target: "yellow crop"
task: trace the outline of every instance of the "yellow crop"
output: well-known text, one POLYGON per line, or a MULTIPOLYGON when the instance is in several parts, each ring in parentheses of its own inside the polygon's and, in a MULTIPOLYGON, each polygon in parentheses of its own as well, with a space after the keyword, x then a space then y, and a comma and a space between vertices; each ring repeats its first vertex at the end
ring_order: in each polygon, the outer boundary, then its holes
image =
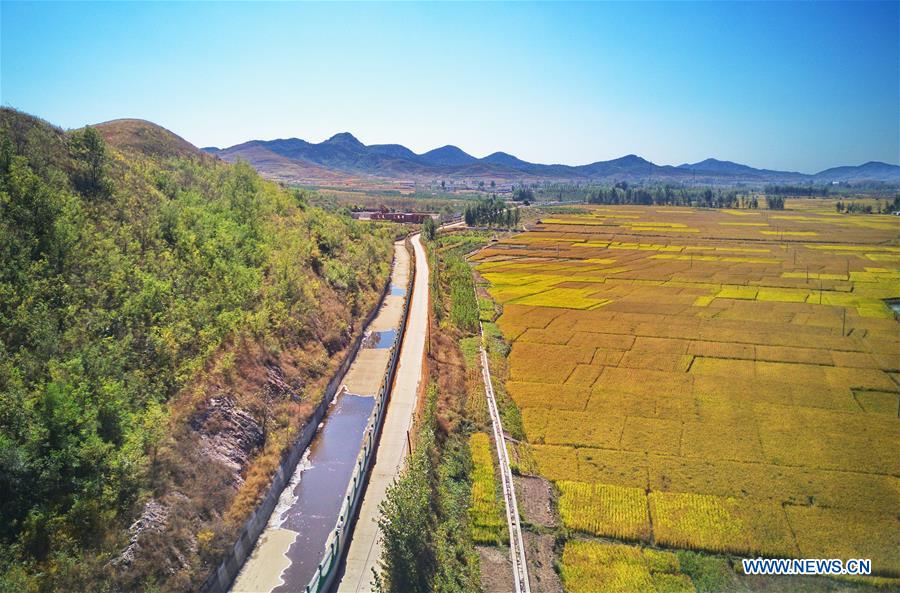
POLYGON ((694 593, 695 589, 689 577, 679 573, 680 568, 677 557, 672 553, 618 544, 603 543, 576 539, 567 543, 564 549, 561 575, 567 593, 694 593))
POLYGON ((820 234, 814 231, 782 231, 760 231, 760 233, 764 235, 783 236, 789 236, 804 237, 817 236, 820 234))
POLYGON ((643 489, 600 484, 565 481, 560 481, 558 485, 560 489, 559 511, 564 525, 569 528, 591 534, 630 540, 649 540, 650 530, 646 493, 643 489))
MULTIPOLYGON (((897 321, 884 299, 900 296, 900 221, 886 216, 820 216, 821 201, 788 200, 800 213, 631 208, 614 214, 611 209, 590 208, 592 215, 557 215, 505 244, 490 246, 473 258, 503 310, 497 323, 511 342, 507 391, 520 410, 527 444, 509 448, 519 471, 537 472, 558 483, 561 520, 571 532, 632 541, 652 541, 665 546, 747 555, 878 558, 876 572, 900 575, 896 515, 900 497, 900 443, 897 321), (828 239, 828 245, 805 243, 798 239, 817 234, 828 239), (698 228, 688 241, 671 233, 698 228)), ((568 591, 692 590, 679 571, 650 569, 652 552, 639 548, 576 540, 566 545, 561 570, 568 591)))
POLYGON ((469 513, 471 519, 472 537, 475 542, 499 545, 508 541, 508 532, 502 504, 498 496, 490 440, 487 434, 478 432, 471 435, 469 443, 474 465, 472 476, 472 495, 469 513))
POLYGON ((788 522, 780 505, 707 495, 663 492, 650 492, 649 503, 654 535, 657 542, 668 546, 701 549, 750 555, 761 555, 779 557, 796 556, 798 552, 788 522))

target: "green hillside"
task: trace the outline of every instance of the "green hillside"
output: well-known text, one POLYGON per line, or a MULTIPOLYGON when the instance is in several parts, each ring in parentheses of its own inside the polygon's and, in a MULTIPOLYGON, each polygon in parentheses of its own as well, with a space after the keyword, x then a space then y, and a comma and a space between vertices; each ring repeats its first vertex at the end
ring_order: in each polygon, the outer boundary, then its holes
POLYGON ((248 164, 228 165, 198 151, 174 134, 147 122, 129 119, 69 133, 14 110, 2 109, 0 119, 0 591, 188 591, 205 578, 264 489, 285 447, 303 424, 363 316, 374 305, 389 271, 392 236, 389 228, 377 228, 310 206, 304 194, 290 192, 260 178, 248 164))

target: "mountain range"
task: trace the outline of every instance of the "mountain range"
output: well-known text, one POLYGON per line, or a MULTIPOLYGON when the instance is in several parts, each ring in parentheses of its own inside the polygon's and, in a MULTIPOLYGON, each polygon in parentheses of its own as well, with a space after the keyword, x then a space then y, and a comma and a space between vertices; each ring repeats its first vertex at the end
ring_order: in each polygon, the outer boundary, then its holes
POLYGON ((397 180, 474 179, 512 182, 526 180, 608 181, 615 180, 727 184, 867 182, 900 184, 900 166, 873 161, 857 166, 840 166, 812 174, 755 168, 734 162, 710 158, 696 163, 686 163, 678 166, 658 165, 633 154, 614 159, 577 166, 531 163, 504 152, 496 152, 479 159, 454 146, 448 145, 419 154, 399 144, 381 144, 365 145, 350 133, 344 131, 320 143, 313 143, 297 138, 270 140, 253 140, 226 148, 207 147, 202 150, 228 161, 244 159, 269 176, 287 181, 310 182, 322 181, 348 175, 397 180))

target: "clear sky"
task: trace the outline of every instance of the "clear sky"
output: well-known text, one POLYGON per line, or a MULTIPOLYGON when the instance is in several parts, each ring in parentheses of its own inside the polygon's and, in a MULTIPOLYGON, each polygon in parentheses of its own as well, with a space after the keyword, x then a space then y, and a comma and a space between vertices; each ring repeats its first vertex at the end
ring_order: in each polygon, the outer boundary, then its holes
POLYGON ((900 23, 897 2, 871 3, 463 3, 401 4, 215 3, 18 3, 1 2, 0 98, 4 103, 70 128, 121 117, 139 117, 159 123, 198 145, 227 146, 251 139, 298 137, 318 142, 340 131, 350 131, 366 144, 398 142, 419 152, 453 143, 478 157, 500 149, 534 162, 580 164, 636 153, 661 165, 697 161, 712 156, 755 166, 811 172, 837 165, 900 160, 900 23))

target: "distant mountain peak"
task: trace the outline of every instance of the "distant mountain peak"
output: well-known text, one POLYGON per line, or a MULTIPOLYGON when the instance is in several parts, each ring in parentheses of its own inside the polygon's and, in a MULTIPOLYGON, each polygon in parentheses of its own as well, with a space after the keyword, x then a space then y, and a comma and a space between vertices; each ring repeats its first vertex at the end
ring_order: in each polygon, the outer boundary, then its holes
POLYGON ((470 156, 457 146, 453 145, 445 145, 438 148, 433 149, 428 153, 458 154, 462 154, 468 156, 470 156))
POLYGON ((331 144, 348 144, 361 147, 365 145, 357 139, 354 135, 349 132, 342 132, 334 135, 322 143, 331 144))
POLYGON ((420 159, 427 163, 435 165, 452 166, 464 165, 472 163, 478 160, 458 147, 453 145, 445 145, 420 155, 420 159))
POLYGON ((481 159, 481 161, 494 165, 513 168, 514 169, 524 171, 534 166, 533 164, 522 160, 515 156, 505 152, 499 151, 491 154, 481 159))
POLYGON ((766 170, 755 169, 751 167, 731 161, 712 158, 708 158, 695 163, 685 163, 676 168, 702 172, 710 172, 728 175, 753 174, 766 173, 766 170))
POLYGON ((630 163, 651 164, 649 160, 644 159, 644 158, 634 154, 629 154, 622 157, 613 160, 613 162, 626 163, 630 163))

